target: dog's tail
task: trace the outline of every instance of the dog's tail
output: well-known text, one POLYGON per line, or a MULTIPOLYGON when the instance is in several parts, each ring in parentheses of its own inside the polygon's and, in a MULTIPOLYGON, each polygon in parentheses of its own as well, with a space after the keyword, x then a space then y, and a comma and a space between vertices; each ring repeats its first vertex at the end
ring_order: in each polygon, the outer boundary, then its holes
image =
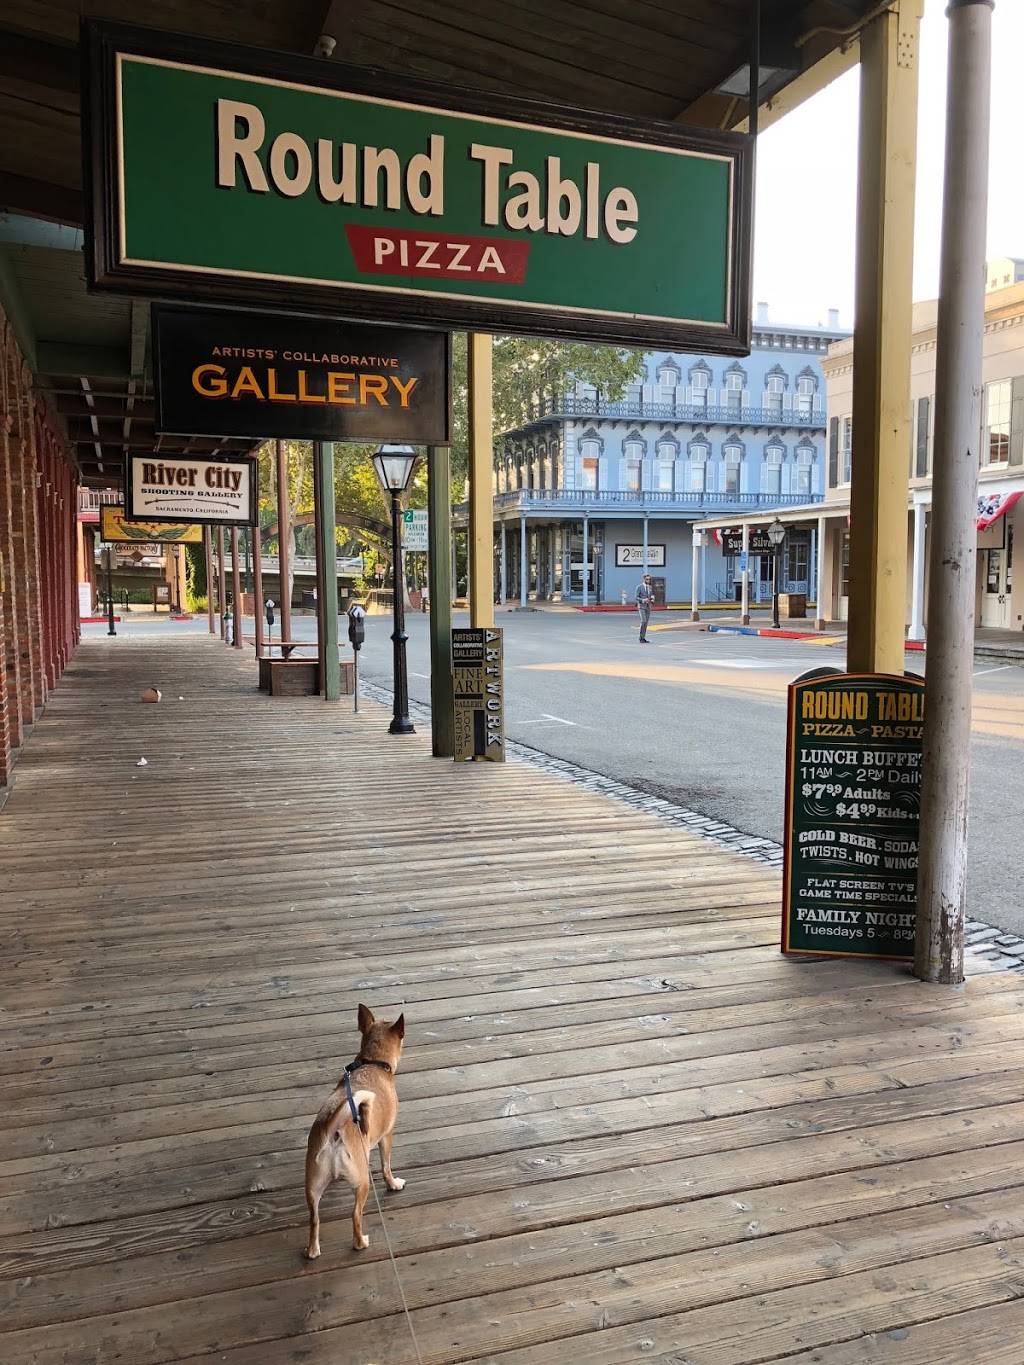
MULTIPOLYGON (((349 1103, 343 1087, 339 1087, 322 1106, 310 1131, 307 1151, 310 1156, 318 1156, 327 1147, 341 1141, 343 1130, 353 1122, 349 1103)), ((356 1089, 353 1094, 353 1099, 359 1118, 358 1126, 364 1138, 368 1135, 371 1107, 375 1098, 373 1091, 356 1089)))

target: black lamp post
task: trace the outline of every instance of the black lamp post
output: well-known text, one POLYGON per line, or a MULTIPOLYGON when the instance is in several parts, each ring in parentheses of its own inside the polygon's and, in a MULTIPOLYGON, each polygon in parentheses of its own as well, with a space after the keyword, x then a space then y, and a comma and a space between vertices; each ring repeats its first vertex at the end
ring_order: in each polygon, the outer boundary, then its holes
POLYGON ((116 636, 113 591, 112 560, 112 545, 108 544, 106 550, 106 569, 108 605, 107 609, 108 621, 108 636, 116 636))
POLYGON ((786 528, 777 516, 769 527, 767 532, 773 551, 773 626, 776 630, 780 629, 780 618, 779 611, 780 607, 779 580, 782 547, 786 536, 786 528))
POLYGON ((394 715, 388 731, 393 734, 407 734, 416 733, 409 717, 408 686, 404 616, 404 599, 401 563, 401 497, 409 485, 418 457, 411 446, 382 445, 373 456, 373 465, 383 491, 390 497, 392 530, 393 630, 394 715))

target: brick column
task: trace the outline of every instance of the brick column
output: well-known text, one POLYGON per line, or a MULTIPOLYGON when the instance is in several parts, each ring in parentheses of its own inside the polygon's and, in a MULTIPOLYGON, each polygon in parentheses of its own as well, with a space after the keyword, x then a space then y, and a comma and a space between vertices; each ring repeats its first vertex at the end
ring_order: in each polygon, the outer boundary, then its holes
POLYGON ((23 738, 23 717, 20 651, 18 647, 18 600, 21 584, 14 533, 14 503, 16 490, 20 491, 20 479, 15 479, 14 396, 14 364, 11 349, 13 343, 5 325, 0 335, 0 558, 3 562, 2 583, 0 590, 0 616, 3 622, 3 651, 0 657, 4 680, 5 712, 8 750, 20 748, 23 738))

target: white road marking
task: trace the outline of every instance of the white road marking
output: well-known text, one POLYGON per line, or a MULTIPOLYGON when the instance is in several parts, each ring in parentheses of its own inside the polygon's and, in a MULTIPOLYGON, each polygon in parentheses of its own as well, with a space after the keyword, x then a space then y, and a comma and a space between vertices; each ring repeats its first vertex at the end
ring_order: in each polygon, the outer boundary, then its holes
POLYGON ((776 669, 780 667, 783 661, 774 659, 766 660, 745 658, 719 659, 695 658, 688 661, 695 664, 713 667, 745 669, 776 669))
POLYGON ((523 725, 553 723, 558 723, 569 726, 577 727, 578 723, 546 713, 541 713, 541 717, 532 719, 516 721, 513 723, 523 725))
POLYGON ((1003 665, 981 670, 975 670, 973 676, 977 677, 996 672, 1006 670, 1014 665, 1003 665))
POLYGON ((410 670, 411 676, 427 679, 429 679, 430 675, 412 670, 410 670))

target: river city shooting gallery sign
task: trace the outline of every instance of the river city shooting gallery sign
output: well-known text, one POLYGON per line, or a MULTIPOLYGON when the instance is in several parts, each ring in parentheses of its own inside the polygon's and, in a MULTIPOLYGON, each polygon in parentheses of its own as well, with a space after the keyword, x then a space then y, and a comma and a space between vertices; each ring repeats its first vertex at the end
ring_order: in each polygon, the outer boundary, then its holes
POLYGON ((124 507, 115 505, 102 505, 100 509, 100 534, 102 541, 110 543, 131 543, 154 547, 169 544, 202 543, 202 527, 190 524, 149 521, 130 521, 126 519, 124 507))
POLYGON ((454 757, 457 762, 476 759, 503 762, 505 758, 503 699, 503 642, 501 628, 457 628, 452 631, 452 651, 454 690, 454 757))
POLYGON ((790 685, 782 948, 785 953, 906 959, 914 956, 924 695, 923 678, 818 672, 790 685))
POLYGON ((241 527, 256 525, 257 511, 256 461, 248 458, 230 459, 185 455, 132 453, 127 457, 125 472, 126 513, 129 520, 167 521, 241 527))
POLYGON ((152 309, 156 388, 156 431, 168 434, 430 444, 447 444, 449 437, 449 339, 444 333, 333 322, 314 318, 157 305, 152 309))
POLYGON ((91 21, 88 34, 87 144, 90 285, 119 291, 306 308, 355 317, 741 354, 749 350, 751 143, 746 135, 694 129, 481 92, 316 60, 91 21))

